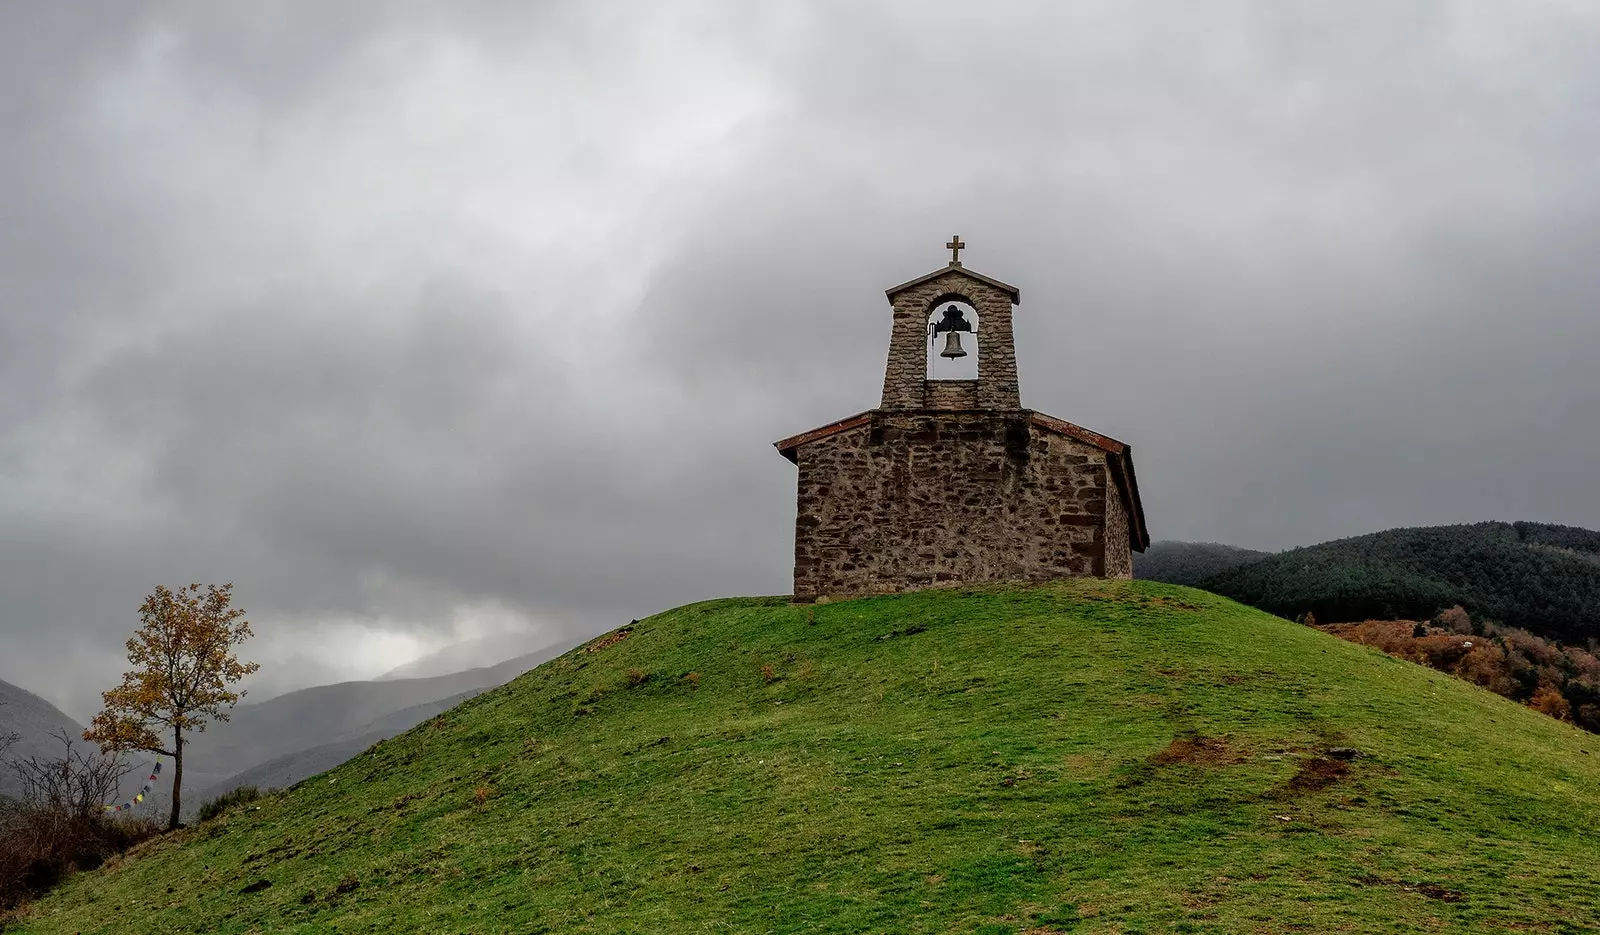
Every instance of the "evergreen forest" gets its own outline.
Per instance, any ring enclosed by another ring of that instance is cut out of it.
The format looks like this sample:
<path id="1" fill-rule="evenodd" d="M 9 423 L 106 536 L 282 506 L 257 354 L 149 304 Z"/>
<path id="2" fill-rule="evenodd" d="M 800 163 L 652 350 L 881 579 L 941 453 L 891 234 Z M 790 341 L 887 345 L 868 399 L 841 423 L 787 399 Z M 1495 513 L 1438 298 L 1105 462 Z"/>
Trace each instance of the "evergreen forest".
<path id="1" fill-rule="evenodd" d="M 1284 617 L 1297 618 L 1309 613 L 1322 623 L 1386 619 L 1426 620 L 1455 605 L 1463 607 L 1476 619 L 1489 620 L 1564 643 L 1588 646 L 1600 635 L 1600 532 L 1574 527 L 1525 522 L 1476 524 L 1395 529 L 1288 551 L 1217 573 L 1198 583 L 1205 589 Z"/>

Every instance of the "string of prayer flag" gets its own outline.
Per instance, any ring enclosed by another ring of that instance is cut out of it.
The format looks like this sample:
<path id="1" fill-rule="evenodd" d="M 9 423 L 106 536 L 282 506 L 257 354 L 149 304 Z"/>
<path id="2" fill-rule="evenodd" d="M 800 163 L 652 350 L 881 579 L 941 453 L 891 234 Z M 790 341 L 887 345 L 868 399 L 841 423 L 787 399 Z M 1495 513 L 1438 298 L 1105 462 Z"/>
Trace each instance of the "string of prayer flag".
<path id="1" fill-rule="evenodd" d="M 133 809 L 136 805 L 141 804 L 150 793 L 161 771 L 162 763 L 158 758 L 155 762 L 151 772 L 141 790 L 131 800 L 119 805 L 103 805 L 104 810 L 108 812 L 121 812 Z"/>

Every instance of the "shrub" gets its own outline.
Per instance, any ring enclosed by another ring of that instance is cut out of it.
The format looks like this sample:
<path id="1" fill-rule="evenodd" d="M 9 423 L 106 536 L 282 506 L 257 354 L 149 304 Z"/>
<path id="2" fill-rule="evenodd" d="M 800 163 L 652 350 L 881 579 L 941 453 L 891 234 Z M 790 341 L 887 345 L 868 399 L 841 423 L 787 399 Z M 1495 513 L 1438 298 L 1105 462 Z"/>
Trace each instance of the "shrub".
<path id="1" fill-rule="evenodd" d="M 1472 626 L 1470 617 L 1467 611 L 1459 605 L 1455 605 L 1437 614 L 1432 623 L 1439 628 L 1463 635 L 1472 633 Z"/>
<path id="2" fill-rule="evenodd" d="M 1529 706 L 1549 716 L 1566 721 L 1571 721 L 1571 705 L 1555 688 L 1541 687 L 1529 702 Z"/>
<path id="3" fill-rule="evenodd" d="M 14 804 L 0 810 L 0 910 L 12 909 L 48 890 L 74 871 L 93 869 L 137 843 L 160 833 L 161 823 L 151 818 L 94 815 L 88 817 L 36 805 Z"/>
<path id="4" fill-rule="evenodd" d="M 629 668 L 625 674 L 625 681 L 628 688 L 639 687 L 649 680 L 649 673 L 639 668 Z"/>
<path id="5" fill-rule="evenodd" d="M 72 871 L 97 868 L 107 858 L 160 831 L 160 825 L 153 820 L 106 812 L 102 803 L 116 795 L 119 783 L 130 770 L 121 758 L 101 754 L 74 742 L 71 736 L 62 731 L 55 736 L 62 746 L 62 754 L 55 758 L 30 757 L 5 764 L 22 786 L 22 798 L 18 802 L 0 803 L 0 910 L 10 909 L 52 887 Z"/>
<path id="6" fill-rule="evenodd" d="M 257 801 L 261 796 L 260 790 L 254 786 L 240 786 L 202 804 L 198 813 L 198 821 L 203 822 L 213 820 L 234 806 Z"/>

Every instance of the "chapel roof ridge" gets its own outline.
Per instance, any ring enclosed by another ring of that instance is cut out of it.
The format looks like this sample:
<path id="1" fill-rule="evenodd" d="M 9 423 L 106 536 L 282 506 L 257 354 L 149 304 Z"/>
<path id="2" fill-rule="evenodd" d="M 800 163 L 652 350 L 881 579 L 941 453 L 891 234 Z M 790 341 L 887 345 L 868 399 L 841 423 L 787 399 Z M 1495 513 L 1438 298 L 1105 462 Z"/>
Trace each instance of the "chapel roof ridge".
<path id="1" fill-rule="evenodd" d="M 1020 292 L 1019 288 L 999 280 L 971 270 L 965 267 L 960 261 L 953 260 L 946 266 L 887 289 L 885 294 L 892 305 L 896 295 L 935 279 L 950 274 L 957 274 L 982 283 L 1008 294 L 1013 304 L 1020 304 Z"/>
<path id="2" fill-rule="evenodd" d="M 874 414 L 949 412 L 965 414 L 988 413 L 998 415 L 1020 415 L 1039 427 L 1086 443 L 1114 455 L 1120 455 L 1128 451 L 1130 446 L 1114 438 L 1032 409 L 998 410 L 974 409 L 940 409 L 936 407 L 905 410 L 879 408 L 858 413 L 774 442 L 774 447 L 792 461 L 793 451 L 801 445 L 817 441 L 868 424 Z"/>

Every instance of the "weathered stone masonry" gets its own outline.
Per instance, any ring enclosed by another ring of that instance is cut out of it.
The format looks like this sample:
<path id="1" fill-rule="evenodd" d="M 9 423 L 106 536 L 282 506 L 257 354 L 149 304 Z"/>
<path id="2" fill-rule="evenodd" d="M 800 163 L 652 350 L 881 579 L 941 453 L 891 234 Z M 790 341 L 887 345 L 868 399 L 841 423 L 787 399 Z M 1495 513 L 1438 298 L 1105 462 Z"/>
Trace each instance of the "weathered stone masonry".
<path id="1" fill-rule="evenodd" d="M 1086 576 L 1131 577 L 1131 552 L 1148 543 L 1127 445 L 1020 406 L 1010 307 L 1020 299 L 1015 288 L 953 265 L 888 291 L 895 312 L 882 404 L 876 409 L 776 443 L 798 468 L 794 595 L 797 602 L 965 583 Z M 946 301 L 965 301 L 979 313 L 979 372 L 977 381 L 927 380 L 927 322 L 934 309 Z"/>
<path id="2" fill-rule="evenodd" d="M 971 387 L 972 408 L 1020 410 L 1019 384 L 1012 330 L 1012 305 L 1020 296 L 1014 288 L 955 266 L 891 290 L 893 321 L 881 408 L 886 409 L 917 409 L 936 405 L 930 395 L 944 392 L 946 384 L 961 383 Z M 942 381 L 926 379 L 928 350 L 927 321 L 934 308 L 953 300 L 971 305 L 979 317 L 981 352 L 978 356 L 979 376 L 975 381 Z"/>

